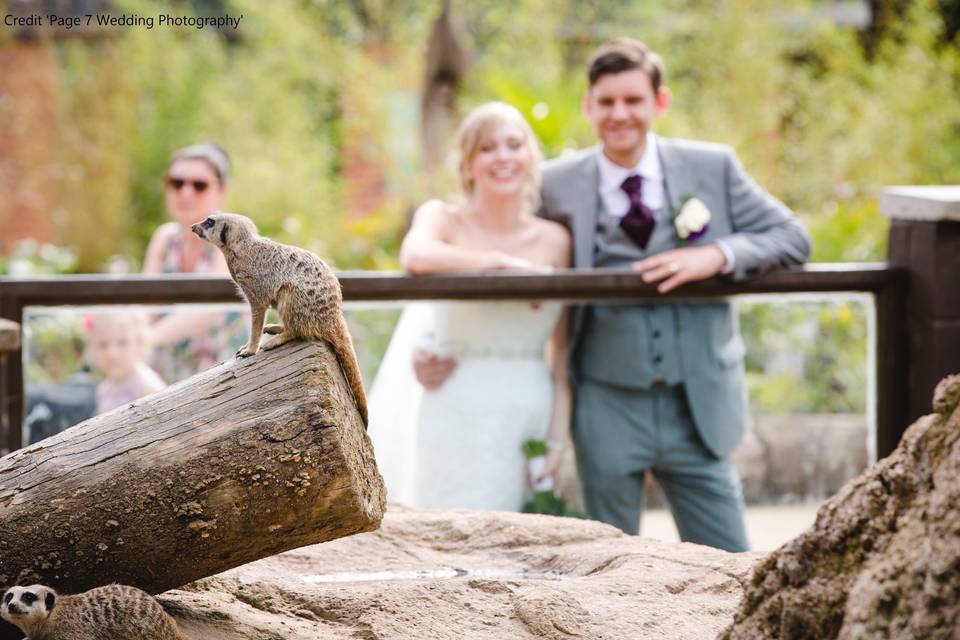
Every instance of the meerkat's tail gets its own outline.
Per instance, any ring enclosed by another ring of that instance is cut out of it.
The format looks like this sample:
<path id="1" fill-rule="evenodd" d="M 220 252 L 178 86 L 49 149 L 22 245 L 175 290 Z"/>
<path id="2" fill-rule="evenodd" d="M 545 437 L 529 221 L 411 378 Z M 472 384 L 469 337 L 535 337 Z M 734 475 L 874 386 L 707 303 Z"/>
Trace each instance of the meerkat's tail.
<path id="1" fill-rule="evenodd" d="M 368 425 L 368 415 L 367 402 L 360 369 L 346 321 L 341 315 L 334 330 L 329 337 L 329 341 L 335 353 L 351 391 L 365 427 Z"/>

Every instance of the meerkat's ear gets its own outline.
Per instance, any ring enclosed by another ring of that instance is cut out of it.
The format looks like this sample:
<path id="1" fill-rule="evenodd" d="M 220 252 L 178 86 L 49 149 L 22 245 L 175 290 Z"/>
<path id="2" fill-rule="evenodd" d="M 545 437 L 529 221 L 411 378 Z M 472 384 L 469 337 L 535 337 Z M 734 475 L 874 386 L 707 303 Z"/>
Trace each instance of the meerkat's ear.
<path id="1" fill-rule="evenodd" d="M 56 594 L 52 590 L 48 590 L 45 597 L 45 605 L 48 612 L 52 610 L 54 606 L 56 599 Z"/>
<path id="2" fill-rule="evenodd" d="M 227 223 L 224 223 L 221 229 L 220 236 L 220 241 L 222 245 L 226 246 L 226 241 L 227 233 L 229 226 Z"/>

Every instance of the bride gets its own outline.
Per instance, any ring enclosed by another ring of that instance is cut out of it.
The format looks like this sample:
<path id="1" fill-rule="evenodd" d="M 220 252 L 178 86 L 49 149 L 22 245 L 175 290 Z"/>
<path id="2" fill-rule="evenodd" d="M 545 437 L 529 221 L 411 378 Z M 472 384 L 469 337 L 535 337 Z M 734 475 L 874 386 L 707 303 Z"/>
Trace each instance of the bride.
<path id="1" fill-rule="evenodd" d="M 428 508 L 460 508 L 519 511 L 528 487 L 521 444 L 530 438 L 546 439 L 552 446 L 545 475 L 554 475 L 569 428 L 570 394 L 566 371 L 566 316 L 560 303 L 512 302 L 449 302 L 407 305 L 371 390 L 371 436 L 391 500 Z M 504 269 L 541 272 L 570 265 L 570 238 L 564 226 L 534 216 L 539 190 L 539 149 L 530 127 L 516 108 L 498 102 L 483 104 L 468 115 L 458 131 L 460 179 L 465 201 L 455 204 L 432 200 L 419 207 L 399 254 L 403 267 L 413 274 Z M 421 384 L 413 383 L 412 368 Z"/>

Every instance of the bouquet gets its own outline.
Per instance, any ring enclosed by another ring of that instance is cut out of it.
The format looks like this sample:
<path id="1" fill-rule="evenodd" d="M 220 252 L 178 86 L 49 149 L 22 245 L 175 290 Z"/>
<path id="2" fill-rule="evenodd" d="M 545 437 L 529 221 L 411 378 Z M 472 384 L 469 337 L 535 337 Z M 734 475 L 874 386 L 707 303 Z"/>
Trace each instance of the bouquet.
<path id="1" fill-rule="evenodd" d="M 586 518 L 587 516 L 572 509 L 567 505 L 566 501 L 556 494 L 553 479 L 549 476 L 538 480 L 546 467 L 547 461 L 548 446 L 544 440 L 532 439 L 524 442 L 522 448 L 527 461 L 527 469 L 533 484 L 533 496 L 523 507 L 522 512 L 527 513 L 534 513 L 577 518 Z"/>

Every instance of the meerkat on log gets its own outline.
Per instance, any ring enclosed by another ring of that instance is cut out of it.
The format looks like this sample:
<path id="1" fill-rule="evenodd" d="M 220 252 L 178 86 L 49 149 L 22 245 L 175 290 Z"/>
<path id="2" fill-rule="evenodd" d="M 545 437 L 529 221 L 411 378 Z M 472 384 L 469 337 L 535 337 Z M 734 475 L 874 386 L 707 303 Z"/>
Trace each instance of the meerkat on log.
<path id="1" fill-rule="evenodd" d="M 60 595 L 52 588 L 40 585 L 16 586 L 7 590 L 0 605 L 0 617 L 18 627 L 32 640 L 191 640 L 177 628 L 177 624 L 154 598 L 142 590 L 128 586 L 114 584 L 95 588 L 77 595 Z"/>
<path id="2" fill-rule="evenodd" d="M 342 309 L 342 294 L 339 282 L 332 270 L 322 259 L 308 250 L 283 244 L 261 236 L 252 220 L 242 215 L 219 212 L 192 226 L 192 231 L 200 237 L 220 248 L 226 259 L 231 275 L 251 307 L 252 320 L 250 341 L 236 354 L 240 357 L 252 356 L 261 348 L 270 350 L 297 338 L 326 340 L 331 346 L 339 362 L 365 425 L 368 421 L 366 399 L 359 366 Z M 282 323 L 263 326 L 266 312 L 271 306 L 277 310 Z M 274 334 L 260 343 L 261 333 Z"/>

